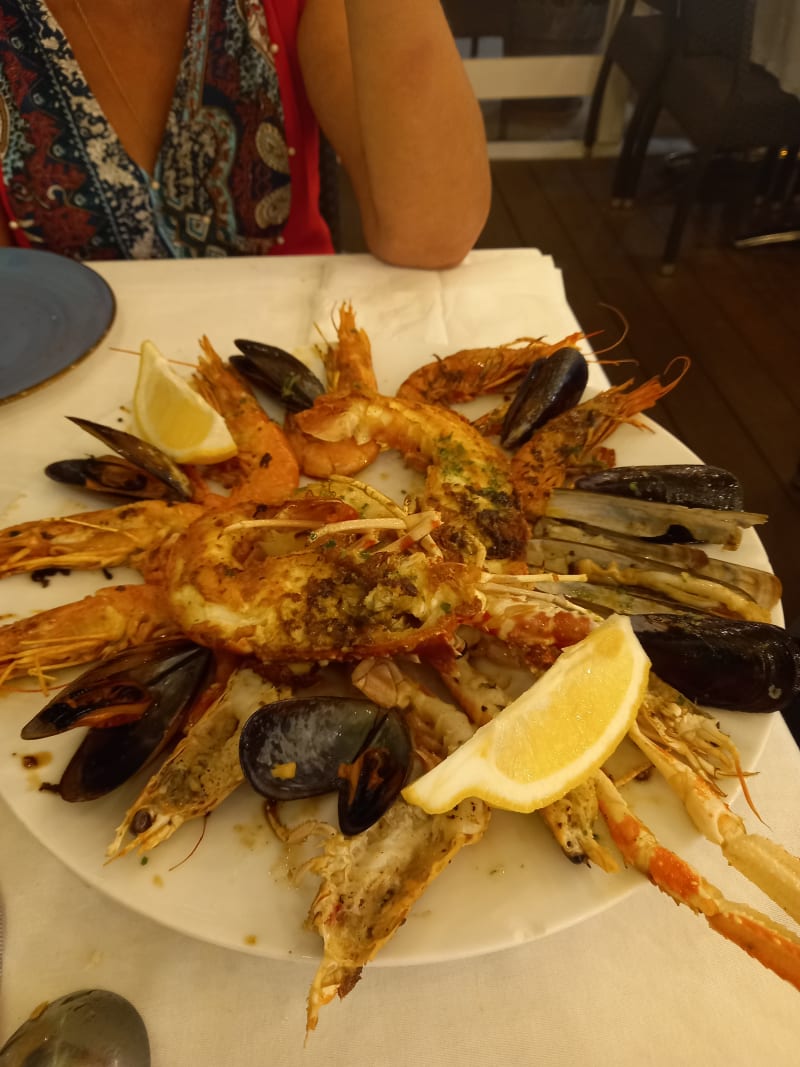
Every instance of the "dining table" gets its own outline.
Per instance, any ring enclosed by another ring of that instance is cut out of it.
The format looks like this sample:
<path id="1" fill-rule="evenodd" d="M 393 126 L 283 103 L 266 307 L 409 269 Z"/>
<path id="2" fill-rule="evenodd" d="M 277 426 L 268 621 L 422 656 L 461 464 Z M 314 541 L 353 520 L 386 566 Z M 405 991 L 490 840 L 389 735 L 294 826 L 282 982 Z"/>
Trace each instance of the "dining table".
<path id="1" fill-rule="evenodd" d="M 502 1067 L 703 1064 L 707 1067 L 794 1067 L 798 1062 L 798 992 L 635 872 L 605 875 L 562 858 L 564 891 L 572 880 L 628 878 L 627 891 L 578 910 L 551 929 L 513 922 L 517 909 L 541 892 L 537 855 L 508 855 L 483 875 L 508 896 L 503 937 L 474 940 L 486 903 L 474 886 L 484 841 L 458 854 L 442 876 L 451 905 L 438 909 L 435 932 L 424 893 L 394 938 L 398 948 L 408 936 L 419 950 L 369 962 L 353 991 L 323 1009 L 318 1028 L 305 1039 L 305 1000 L 319 959 L 262 951 L 252 940 L 231 946 L 193 922 L 192 858 L 182 868 L 187 923 L 166 919 L 157 907 L 135 906 L 62 854 L 58 843 L 25 814 L 40 800 L 41 777 L 23 768 L 22 745 L 6 738 L 0 758 L 0 888 L 7 924 L 0 994 L 0 1036 L 4 1039 L 40 1004 L 76 989 L 105 988 L 127 997 L 139 1010 L 148 1030 L 154 1067 L 373 1067 L 498 1065 Z M 254 338 L 308 355 L 322 336 L 331 337 L 337 307 L 349 300 L 371 340 L 381 391 L 393 393 L 410 359 L 420 363 L 466 348 L 498 345 L 522 337 L 560 338 L 581 329 L 567 301 L 562 274 L 551 258 L 534 249 L 472 251 L 460 266 L 440 272 L 393 268 L 365 255 L 89 263 L 110 286 L 116 307 L 112 324 L 90 353 L 52 380 L 0 406 L 4 463 L 0 476 L 0 509 L 7 523 L 35 517 L 29 474 L 82 440 L 64 416 L 121 417 L 130 410 L 142 340 L 152 340 L 177 365 L 195 362 L 201 335 L 228 356 L 236 338 Z M 800 852 L 800 754 L 779 712 L 742 715 L 756 736 L 747 784 L 757 816 L 733 781 L 730 806 L 756 831 Z M 677 849 L 732 901 L 744 901 L 796 931 L 777 906 L 726 863 L 718 848 L 698 836 L 681 810 L 675 811 Z M 233 888 L 255 906 L 269 907 L 276 870 L 265 862 L 261 875 Z M 7 619 L 19 608 L 12 594 L 26 578 L 0 583 L 0 614 Z M 77 835 L 91 819 L 89 801 L 70 812 Z M 11 685 L 0 691 L 0 715 L 9 712 L 18 694 Z M 119 870 L 142 876 L 141 860 L 115 860 Z M 602 388 L 605 373 L 594 363 L 589 381 Z M 184 852 L 194 847 L 198 833 L 186 825 Z M 221 911 L 232 905 L 226 889 L 215 906 Z M 287 890 L 313 897 L 313 888 Z"/>

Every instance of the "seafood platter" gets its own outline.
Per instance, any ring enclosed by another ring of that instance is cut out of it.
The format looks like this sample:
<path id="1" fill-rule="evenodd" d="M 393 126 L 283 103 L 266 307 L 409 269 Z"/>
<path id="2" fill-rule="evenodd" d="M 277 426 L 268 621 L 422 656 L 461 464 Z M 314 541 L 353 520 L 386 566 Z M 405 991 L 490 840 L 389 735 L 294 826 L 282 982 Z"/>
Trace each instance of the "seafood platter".
<path id="1" fill-rule="evenodd" d="M 29 475 L 40 486 L 37 515 L 8 502 L 0 534 L 0 693 L 4 747 L 0 791 L 17 815 L 63 861 L 110 896 L 185 933 L 266 957 L 320 961 L 307 1001 L 310 1030 L 325 1003 L 352 990 L 366 965 L 422 963 L 483 953 L 541 937 L 603 909 L 649 881 L 709 924 L 800 989 L 800 941 L 788 926 L 800 919 L 800 862 L 761 832 L 756 813 L 744 821 L 727 804 L 741 793 L 757 808 L 749 778 L 768 733 L 771 714 L 797 693 L 800 662 L 781 625 L 780 590 L 756 534 L 767 517 L 749 512 L 734 473 L 706 466 L 643 414 L 685 376 L 680 360 L 655 379 L 606 388 L 590 375 L 591 351 L 582 334 L 550 339 L 497 339 L 497 347 L 424 354 L 393 394 L 379 392 L 369 335 L 358 322 L 358 308 L 342 301 L 316 353 L 301 359 L 262 340 L 241 339 L 227 359 L 204 337 L 187 379 L 228 424 L 236 454 L 212 465 L 179 464 L 133 434 L 129 395 L 112 396 L 107 413 L 70 411 L 82 455 L 58 456 Z M 401 790 L 485 725 L 609 615 L 627 615 L 651 663 L 649 687 L 628 736 L 613 757 L 561 799 L 530 815 L 499 811 L 472 797 L 440 816 L 405 801 Z M 784 928 L 702 879 L 703 854 L 714 848 L 791 916 Z"/>

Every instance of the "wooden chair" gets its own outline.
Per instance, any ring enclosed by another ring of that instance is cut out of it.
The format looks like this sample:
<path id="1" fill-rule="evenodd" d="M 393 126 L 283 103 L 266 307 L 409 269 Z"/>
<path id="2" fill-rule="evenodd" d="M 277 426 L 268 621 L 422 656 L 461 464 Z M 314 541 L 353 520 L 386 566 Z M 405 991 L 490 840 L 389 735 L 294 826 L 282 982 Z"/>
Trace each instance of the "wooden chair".
<path id="1" fill-rule="evenodd" d="M 598 125 L 609 77 L 615 66 L 620 68 L 635 91 L 640 104 L 655 103 L 655 93 L 677 44 L 677 24 L 679 0 L 648 0 L 649 11 L 643 14 L 638 12 L 636 0 L 626 0 L 608 41 L 590 102 L 583 140 L 586 151 L 590 153 L 596 141 Z M 636 145 L 636 131 L 629 126 L 625 145 Z M 644 107 L 637 114 L 637 120 L 649 113 Z"/>
<path id="2" fill-rule="evenodd" d="M 648 142 L 662 107 L 671 117 L 694 147 L 685 184 L 679 192 L 662 257 L 662 273 L 673 272 L 685 226 L 711 160 L 720 153 L 800 145 L 800 99 L 782 90 L 775 76 L 751 61 L 752 32 L 756 0 L 687 0 L 681 5 L 678 47 L 671 59 L 652 101 L 639 101 L 631 123 L 635 128 L 635 144 L 626 146 L 620 157 L 615 180 L 615 193 L 624 200 L 634 198 Z"/>

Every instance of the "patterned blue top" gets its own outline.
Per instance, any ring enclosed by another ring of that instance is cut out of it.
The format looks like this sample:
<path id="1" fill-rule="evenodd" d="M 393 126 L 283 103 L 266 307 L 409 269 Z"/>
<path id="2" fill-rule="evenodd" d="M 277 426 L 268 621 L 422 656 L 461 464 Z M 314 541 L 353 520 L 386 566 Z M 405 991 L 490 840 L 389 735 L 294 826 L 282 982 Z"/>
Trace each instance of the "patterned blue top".
<path id="1" fill-rule="evenodd" d="M 193 0 L 191 17 L 165 133 L 152 175 L 131 160 L 91 92 L 65 36 L 43 0 L 2 0 L 0 7 L 0 189 L 5 186 L 6 208 L 31 243 L 82 259 L 183 257 L 264 254 L 279 242 L 290 211 L 289 156 L 277 70 L 262 0 Z"/>

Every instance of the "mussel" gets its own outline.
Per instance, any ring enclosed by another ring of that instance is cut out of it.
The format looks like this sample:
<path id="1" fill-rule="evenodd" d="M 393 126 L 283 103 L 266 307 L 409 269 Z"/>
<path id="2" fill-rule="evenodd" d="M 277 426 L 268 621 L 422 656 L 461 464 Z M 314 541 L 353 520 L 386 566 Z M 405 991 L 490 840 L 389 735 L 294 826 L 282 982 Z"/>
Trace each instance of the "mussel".
<path id="1" fill-rule="evenodd" d="M 720 509 L 740 511 L 744 509 L 744 497 L 741 484 L 734 474 L 722 468 L 701 464 L 665 464 L 642 466 L 625 466 L 594 472 L 578 477 L 573 484 L 576 489 L 694 508 Z"/>
<path id="2" fill-rule="evenodd" d="M 57 787 L 62 798 L 71 802 L 95 799 L 117 788 L 166 748 L 176 737 L 186 716 L 208 677 L 213 657 L 212 651 L 180 638 L 151 642 L 112 658 L 86 672 L 72 682 L 23 728 L 21 736 L 27 740 L 44 738 L 81 725 L 90 727 L 63 774 Z"/>
<path id="3" fill-rule="evenodd" d="M 71 421 L 111 448 L 122 459 L 122 463 L 113 457 L 90 458 L 85 460 L 68 460 L 54 463 L 45 468 L 45 473 L 56 481 L 131 497 L 190 501 L 193 496 L 192 484 L 181 468 L 157 448 L 132 434 L 78 417 L 67 416 Z"/>
<path id="4" fill-rule="evenodd" d="M 236 339 L 234 343 L 242 355 L 231 355 L 228 360 L 244 377 L 278 400 L 291 412 L 301 411 L 311 406 L 317 398 L 325 392 L 325 385 L 303 362 L 279 347 L 245 339 Z"/>
<path id="5" fill-rule="evenodd" d="M 551 419 L 576 405 L 584 392 L 588 379 L 588 365 L 582 353 L 575 348 L 561 348 L 547 358 L 533 362 L 517 391 L 505 416 L 501 431 L 501 444 L 507 449 L 515 449 L 528 440 L 535 430 Z"/>
<path id="6" fill-rule="evenodd" d="M 703 616 L 645 614 L 630 616 L 634 631 L 651 661 L 654 673 L 697 704 L 735 711 L 766 712 L 784 708 L 800 690 L 800 647 L 783 628 L 770 624 Z"/>
<path id="7" fill-rule="evenodd" d="M 142 499 L 184 499 L 162 480 L 153 476 L 143 469 L 118 456 L 101 456 L 57 461 L 45 466 L 45 474 L 55 481 L 113 495 Z"/>
<path id="8" fill-rule="evenodd" d="M 300 799 L 338 791 L 338 816 L 342 834 L 355 835 L 370 827 L 388 809 L 408 780 L 413 758 L 412 746 L 405 722 L 397 709 L 384 709 L 363 698 L 329 696 L 288 699 L 259 708 L 245 723 L 240 738 L 240 762 L 245 778 L 258 793 L 272 800 Z"/>

